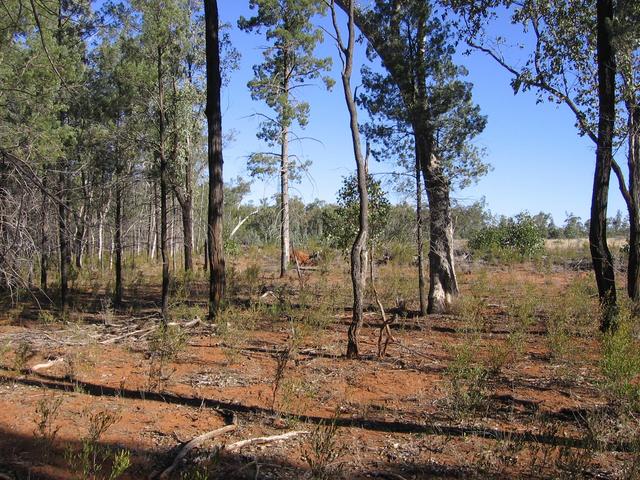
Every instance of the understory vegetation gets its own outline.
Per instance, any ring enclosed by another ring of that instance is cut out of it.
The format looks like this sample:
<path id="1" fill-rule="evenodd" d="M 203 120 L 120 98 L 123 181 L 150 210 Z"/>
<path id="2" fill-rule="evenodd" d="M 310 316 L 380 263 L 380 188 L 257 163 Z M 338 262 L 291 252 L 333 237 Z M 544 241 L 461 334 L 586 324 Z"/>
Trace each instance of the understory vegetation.
<path id="1" fill-rule="evenodd" d="M 23 434 L 35 438 L 19 463 L 9 454 L 0 471 L 43 473 L 54 465 L 83 478 L 135 478 L 171 463 L 176 453 L 168 447 L 175 442 L 144 436 L 145 417 L 179 409 L 197 428 L 175 425 L 177 411 L 155 426 L 160 431 L 175 430 L 183 442 L 226 421 L 218 413 L 200 414 L 202 406 L 226 405 L 241 430 L 234 438 L 273 437 L 285 432 L 307 432 L 261 451 L 250 445 L 240 457 L 223 449 L 234 440 L 214 440 L 213 446 L 196 448 L 175 470 L 179 478 L 243 478 L 262 472 L 281 478 L 351 478 L 382 470 L 402 476 L 441 473 L 477 478 L 581 478 L 587 476 L 634 479 L 640 470 L 640 327 L 632 303 L 621 303 L 617 331 L 600 334 L 598 298 L 590 276 L 558 258 L 575 259 L 583 250 L 556 251 L 553 264 L 510 259 L 509 269 L 460 256 L 462 295 L 449 314 L 427 319 L 415 316 L 417 297 L 411 255 L 402 255 L 399 244 L 383 247 L 398 254 L 378 262 L 376 289 L 390 319 L 392 337 L 384 357 L 378 357 L 374 344 L 383 329 L 372 292 L 368 293 L 367 339 L 364 363 L 344 363 L 341 339 L 349 293 L 343 286 L 349 272 L 341 254 L 328 250 L 319 265 L 279 280 L 270 247 L 254 247 L 254 261 L 242 256 L 230 258 L 229 301 L 215 325 L 206 323 L 206 280 L 201 269 L 174 277 L 169 325 L 163 326 L 153 308 L 153 293 L 160 271 L 141 259 L 129 263 L 123 307 L 115 308 L 109 301 L 108 278 L 79 274 L 74 285 L 76 301 L 66 315 L 26 296 L 2 317 L 1 402 L 6 411 L 34 418 Z M 43 394 L 22 404 L 11 400 L 26 388 L 35 388 Z M 365 444 L 374 444 L 392 460 L 383 467 Z M 42 447 L 51 453 L 36 462 L 23 460 Z M 28 387 L 27 378 L 48 380 L 40 387 Z M 67 418 L 77 415 L 81 428 L 71 429 Z M 57 360 L 61 361 L 42 370 L 36 365 Z M 97 405 L 84 411 L 87 400 Z"/>

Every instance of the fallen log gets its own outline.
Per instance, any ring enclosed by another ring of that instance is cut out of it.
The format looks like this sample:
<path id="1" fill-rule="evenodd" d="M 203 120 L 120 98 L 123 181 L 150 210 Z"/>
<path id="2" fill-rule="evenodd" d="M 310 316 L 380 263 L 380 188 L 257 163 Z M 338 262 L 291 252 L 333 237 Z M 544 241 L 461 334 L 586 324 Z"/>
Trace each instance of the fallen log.
<path id="1" fill-rule="evenodd" d="M 258 437 L 250 439 L 243 440 L 224 446 L 223 450 L 227 452 L 232 452 L 237 451 L 248 445 L 259 444 L 265 444 L 283 441 L 302 435 L 306 435 L 310 433 L 309 431 L 293 431 L 287 433 L 278 435 L 263 437 Z"/>
<path id="2" fill-rule="evenodd" d="M 237 429 L 237 425 L 233 424 L 231 425 L 227 425 L 218 429 L 205 433 L 194 438 L 183 446 L 170 466 L 162 472 L 159 478 L 162 480 L 169 478 L 170 474 L 176 469 L 179 464 L 190 451 L 211 439 Z"/>

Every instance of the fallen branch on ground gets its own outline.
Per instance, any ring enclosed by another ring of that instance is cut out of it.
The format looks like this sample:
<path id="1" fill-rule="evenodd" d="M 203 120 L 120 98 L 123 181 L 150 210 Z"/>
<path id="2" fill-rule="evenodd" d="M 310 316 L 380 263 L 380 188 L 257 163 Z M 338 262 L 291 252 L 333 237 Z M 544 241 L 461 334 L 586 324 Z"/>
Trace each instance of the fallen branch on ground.
<path id="1" fill-rule="evenodd" d="M 171 465 L 166 469 L 165 469 L 159 477 L 162 480 L 169 478 L 170 474 L 174 471 L 182 460 L 190 451 L 211 439 L 237 429 L 237 425 L 233 424 L 231 425 L 227 425 L 218 429 L 205 433 L 194 438 L 182 447 L 182 448 L 178 453 Z"/>
<path id="2" fill-rule="evenodd" d="M 137 334 L 144 333 L 149 333 L 153 331 L 159 327 L 155 325 L 151 327 L 143 329 L 136 330 L 132 332 L 99 342 L 101 344 L 105 345 L 114 343 L 118 341 Z"/>
<path id="3" fill-rule="evenodd" d="M 62 363 L 64 362 L 64 358 L 60 357 L 58 357 L 58 358 L 50 360 L 44 363 L 37 364 L 31 367 L 30 370 L 32 371 L 36 371 L 46 369 L 51 367 L 57 364 Z"/>
<path id="4" fill-rule="evenodd" d="M 138 334 L 142 334 L 140 338 L 144 337 L 156 330 L 160 325 L 154 325 L 147 328 L 137 330 L 121 335 L 99 342 L 99 343 L 104 345 L 111 344 L 124 339 Z M 178 322 L 171 322 L 166 325 L 170 326 L 178 326 L 182 328 L 189 328 L 197 325 L 201 323 L 200 317 L 193 320 L 182 324 Z"/>
<path id="5" fill-rule="evenodd" d="M 237 451 L 248 445 L 257 444 L 265 444 L 288 440 L 297 436 L 309 434 L 309 431 L 294 431 L 278 435 L 263 437 L 258 437 L 250 439 L 243 440 L 224 446 L 223 450 L 227 452 L 232 452 Z"/>

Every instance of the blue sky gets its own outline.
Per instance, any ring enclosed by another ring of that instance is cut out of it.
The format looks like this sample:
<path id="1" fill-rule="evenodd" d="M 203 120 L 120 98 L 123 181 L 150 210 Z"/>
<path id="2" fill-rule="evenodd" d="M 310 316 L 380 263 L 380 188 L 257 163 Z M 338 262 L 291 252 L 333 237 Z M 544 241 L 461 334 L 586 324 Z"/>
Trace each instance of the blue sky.
<path id="1" fill-rule="evenodd" d="M 509 83 L 510 77 L 494 61 L 479 52 L 467 56 L 458 55 L 457 59 L 469 69 L 468 80 L 474 84 L 474 98 L 488 118 L 487 128 L 475 141 L 486 149 L 488 161 L 494 168 L 474 186 L 453 193 L 453 197 L 467 204 L 485 196 L 489 209 L 496 214 L 513 215 L 524 210 L 551 212 L 557 224 L 564 222 L 566 211 L 586 219 L 589 215 L 595 153 L 591 140 L 578 137 L 573 116 L 565 105 L 537 104 L 535 96 L 527 92 L 514 95 Z M 332 92 L 328 92 L 320 84 L 305 88 L 301 95 L 311 104 L 310 124 L 298 135 L 314 138 L 292 146 L 293 152 L 313 162 L 308 175 L 300 184 L 293 186 L 292 193 L 307 202 L 317 198 L 331 202 L 340 187 L 342 177 L 354 171 L 355 167 L 352 151 L 347 112 L 339 79 L 339 61 L 333 44 L 329 39 L 316 50 L 319 56 L 332 56 L 335 62 L 331 75 L 337 80 Z M 261 49 L 267 42 L 262 36 L 239 31 L 235 25 L 240 15 L 251 16 L 247 2 L 219 2 L 221 20 L 233 24 L 232 41 L 242 55 L 240 70 L 233 73 L 230 85 L 223 94 L 223 129 L 237 131 L 236 140 L 225 148 L 225 179 L 230 180 L 238 176 L 247 178 L 246 159 L 249 153 L 267 149 L 255 136 L 259 123 L 256 113 L 271 113 L 265 104 L 251 100 L 246 84 L 252 77 L 252 66 L 262 61 Z M 275 179 L 269 182 L 254 181 L 250 199 L 256 201 L 270 197 L 278 191 Z M 613 216 L 618 209 L 626 212 L 623 200 L 617 189 L 617 183 L 613 176 L 608 215 Z M 358 86 L 360 65 L 366 60 L 363 47 L 358 48 L 353 84 Z M 371 162 L 371 172 L 390 172 L 394 166 Z M 397 201 L 402 198 L 391 193 L 392 198 Z M 326 18 L 320 22 L 329 28 Z"/>

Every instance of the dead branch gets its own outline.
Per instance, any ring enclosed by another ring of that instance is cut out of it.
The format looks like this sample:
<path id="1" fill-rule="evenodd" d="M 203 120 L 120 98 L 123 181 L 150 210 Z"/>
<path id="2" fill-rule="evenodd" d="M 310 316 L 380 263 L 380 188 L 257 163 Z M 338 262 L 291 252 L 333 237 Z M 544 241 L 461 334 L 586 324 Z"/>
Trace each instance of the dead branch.
<path id="1" fill-rule="evenodd" d="M 293 244 L 292 242 L 291 245 L 291 249 L 294 254 L 293 256 L 295 261 L 296 268 L 297 274 L 301 287 L 301 289 L 304 289 L 304 282 L 303 277 L 302 275 L 299 261 L 294 249 Z"/>
<path id="2" fill-rule="evenodd" d="M 258 213 L 259 211 L 257 208 L 256 210 L 252 212 L 243 219 L 239 221 L 237 225 L 235 227 L 231 232 L 229 236 L 231 239 L 234 235 L 243 224 L 253 215 Z"/>
<path id="3" fill-rule="evenodd" d="M 136 330 L 99 342 L 99 343 L 104 345 L 108 344 L 112 344 L 116 342 L 135 335 L 140 334 L 140 339 L 145 337 L 156 330 L 160 325 L 153 325 L 153 326 L 141 329 Z M 182 328 L 189 328 L 197 325 L 201 323 L 200 318 L 196 318 L 190 321 L 183 324 L 176 322 L 171 322 L 166 325 L 168 326 L 178 326 Z"/>
<path id="4" fill-rule="evenodd" d="M 118 341 L 132 336 L 138 334 L 148 334 L 152 332 L 158 328 L 158 325 L 151 326 L 153 327 L 142 329 L 136 330 L 123 335 L 118 336 L 99 342 L 101 344 L 105 345 L 114 343 Z"/>
<path id="5" fill-rule="evenodd" d="M 263 437 L 258 437 L 250 439 L 243 440 L 224 446 L 223 450 L 227 452 L 232 452 L 237 451 L 248 445 L 258 444 L 259 445 L 283 441 L 302 435 L 306 435 L 310 433 L 309 431 L 293 431 L 287 433 L 278 435 Z"/>
<path id="6" fill-rule="evenodd" d="M 159 477 L 161 480 L 169 478 L 170 474 L 176 469 L 179 464 L 191 450 L 201 445 L 208 440 L 235 430 L 238 426 L 234 424 L 230 425 L 227 425 L 218 429 L 205 433 L 194 438 L 182 447 L 183 448 L 179 451 L 171 465 L 166 469 L 165 469 Z"/>
<path id="7" fill-rule="evenodd" d="M 44 363 L 37 364 L 31 367 L 30 370 L 33 371 L 37 371 L 49 368 L 57 364 L 62 363 L 64 362 L 64 358 L 60 357 L 56 358 L 48 361 Z"/>
<path id="8" fill-rule="evenodd" d="M 390 340 L 395 343 L 396 341 L 391 332 L 390 325 L 395 322 L 395 316 L 388 321 L 384 308 L 380 299 L 375 285 L 374 274 L 374 263 L 373 259 L 374 255 L 373 248 L 372 246 L 370 266 L 370 276 L 371 286 L 376 304 L 377 304 L 381 314 L 383 322 L 379 332 L 378 343 L 378 358 L 384 357 L 388 344 Z M 386 337 L 383 344 L 383 336 L 386 332 Z"/>

